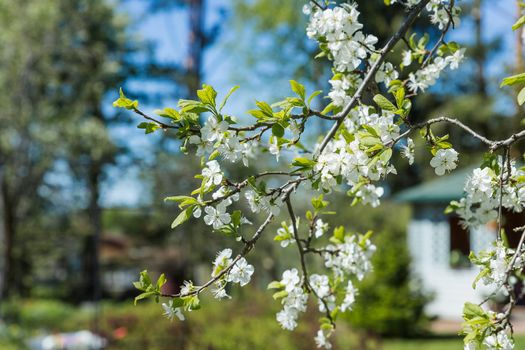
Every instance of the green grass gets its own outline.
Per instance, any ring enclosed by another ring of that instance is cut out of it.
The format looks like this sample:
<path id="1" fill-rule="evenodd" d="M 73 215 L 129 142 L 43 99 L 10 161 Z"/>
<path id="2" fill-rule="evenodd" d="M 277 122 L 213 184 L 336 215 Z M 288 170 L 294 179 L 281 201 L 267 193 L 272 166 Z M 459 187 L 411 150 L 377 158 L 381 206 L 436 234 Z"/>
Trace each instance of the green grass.
<path id="1" fill-rule="evenodd" d="M 384 346 L 382 350 L 463 350 L 463 345 L 461 339 L 422 339 L 420 340 L 393 340 L 385 341 Z M 515 349 L 521 349 L 525 348 L 525 336 L 517 336 L 516 339 L 516 344 Z"/>
<path id="2" fill-rule="evenodd" d="M 268 297 L 260 293 L 251 293 L 247 302 L 242 302 L 243 298 L 219 303 L 212 300 L 205 300 L 206 308 L 201 311 L 188 313 L 186 322 L 170 322 L 162 316 L 162 310 L 158 304 L 144 302 L 135 307 L 131 302 L 119 303 L 103 303 L 100 330 L 110 342 L 108 350 L 170 350 L 174 349 L 189 350 L 209 349 L 220 350 L 256 350 L 277 349 L 282 350 L 315 349 L 313 338 L 318 329 L 318 314 L 314 308 L 303 315 L 296 331 L 290 332 L 282 330 L 275 320 L 275 313 L 279 308 L 279 304 L 268 301 Z M 28 350 L 23 344 L 25 340 L 39 334 L 56 332 L 64 332 L 90 328 L 92 317 L 91 312 L 52 300 L 19 300 L 10 304 L 4 304 L 2 309 L 6 316 L 7 327 L 0 326 L 0 350 Z M 382 350 L 463 350 L 462 340 L 458 337 L 451 336 L 428 339 L 414 339 L 384 340 Z M 339 323 L 334 342 L 334 350 L 357 349 L 359 338 L 346 323 Z M 525 349 L 525 335 L 516 338 L 516 349 Z M 126 333 L 121 337 L 116 337 L 116 330 Z"/>

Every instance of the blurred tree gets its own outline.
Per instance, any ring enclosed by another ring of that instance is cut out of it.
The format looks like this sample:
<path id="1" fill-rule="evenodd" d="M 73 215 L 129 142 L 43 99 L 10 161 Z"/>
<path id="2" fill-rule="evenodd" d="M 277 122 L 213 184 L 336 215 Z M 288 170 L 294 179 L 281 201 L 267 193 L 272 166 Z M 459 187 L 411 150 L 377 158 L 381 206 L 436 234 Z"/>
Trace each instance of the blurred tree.
<path id="1" fill-rule="evenodd" d="M 0 35 L 5 46 L 0 49 L 0 65 L 4 68 L 0 75 L 1 104 L 4 111 L 0 117 L 3 126 L 0 130 L 0 168 L 3 228 L 5 232 L 2 295 L 19 293 L 30 290 L 24 279 L 32 258 L 25 247 L 30 243 L 19 234 L 20 225 L 37 215 L 48 215 L 53 204 L 68 207 L 69 214 L 87 207 L 89 231 L 85 237 L 84 260 L 85 271 L 84 294 L 76 292 L 77 297 L 98 295 L 97 242 L 101 232 L 100 186 L 105 167 L 119 150 L 113 144 L 107 130 L 114 114 L 102 107 L 106 93 L 117 89 L 129 72 L 130 65 L 125 59 L 134 49 L 125 32 L 126 24 L 108 1 L 102 0 L 35 0 L 17 4 L 1 0 L 0 5 L 2 20 Z M 36 208 L 49 193 L 43 191 L 43 186 L 48 185 L 51 179 L 54 187 L 66 186 L 82 194 L 68 198 L 71 203 L 52 203 Z M 32 233 L 31 239 L 44 234 L 41 228 Z M 56 168 L 64 166 L 68 169 L 58 172 Z M 72 175 L 74 182 L 67 180 Z"/>
<path id="2" fill-rule="evenodd" d="M 0 91 L 0 103 L 2 110 L 0 118 L 0 171 L 1 220 L 2 246 L 1 299 L 11 293 L 24 291 L 23 280 L 27 258 L 26 249 L 29 242 L 20 242 L 18 235 L 21 225 L 37 207 L 41 210 L 38 190 L 48 172 L 52 169 L 54 160 L 58 153 L 61 121 L 56 107 L 52 101 L 57 94 L 59 77 L 54 67 L 55 62 L 53 51 L 49 49 L 57 44 L 53 29 L 58 25 L 59 11 L 47 1 L 35 1 L 28 3 L 13 2 L 2 0 L 0 4 L 0 39 L 3 44 L 0 50 Z"/>
<path id="3" fill-rule="evenodd" d="M 109 125 L 116 122 L 114 110 L 103 108 L 104 98 L 109 91 L 115 91 L 133 71 L 134 65 L 128 58 L 136 49 L 135 43 L 126 35 L 126 20 L 117 14 L 115 7 L 105 0 L 85 0 L 65 1 L 61 0 L 56 3 L 62 15 L 56 34 L 61 43 L 70 43 L 76 50 L 71 50 L 69 45 L 60 45 L 54 53 L 61 59 L 61 82 L 69 93 L 62 94 L 64 106 L 70 101 L 74 101 L 76 110 L 71 118 L 75 120 L 75 127 L 66 129 L 65 134 L 68 144 L 67 159 L 74 177 L 85 191 L 87 214 L 90 220 L 90 231 L 85 237 L 83 252 L 83 293 L 75 293 L 76 298 L 83 299 L 89 296 L 99 300 L 101 294 L 99 277 L 98 256 L 99 239 L 102 233 L 101 210 L 100 202 L 101 194 L 101 186 L 107 165 L 113 162 L 114 157 L 125 149 L 114 146 L 108 130 Z"/>

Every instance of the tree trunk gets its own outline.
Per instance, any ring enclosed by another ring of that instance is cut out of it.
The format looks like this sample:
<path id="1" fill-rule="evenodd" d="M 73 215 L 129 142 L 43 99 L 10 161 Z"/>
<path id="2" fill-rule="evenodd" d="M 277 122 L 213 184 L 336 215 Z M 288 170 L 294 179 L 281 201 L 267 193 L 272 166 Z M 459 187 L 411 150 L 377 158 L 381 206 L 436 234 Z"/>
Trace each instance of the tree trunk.
<path id="1" fill-rule="evenodd" d="M 84 268 L 85 272 L 84 276 L 85 280 L 84 283 L 85 287 L 84 292 L 87 299 L 97 303 L 101 298 L 101 284 L 100 277 L 99 254 L 99 245 L 102 228 L 101 217 L 101 210 L 99 202 L 100 198 L 99 188 L 100 184 L 100 179 L 101 167 L 99 163 L 93 160 L 89 168 L 89 172 L 87 180 L 90 197 L 88 211 L 91 227 L 91 233 L 86 239 L 84 253 Z"/>
<path id="2" fill-rule="evenodd" d="M 186 59 L 188 98 L 195 98 L 196 92 L 201 86 L 203 55 L 206 39 L 206 35 L 204 30 L 205 16 L 205 0 L 188 0 L 189 24 L 189 36 L 188 40 L 189 48 L 188 55 Z"/>
<path id="3" fill-rule="evenodd" d="M 474 19 L 475 29 L 475 38 L 476 42 L 475 51 L 475 58 L 477 69 L 477 78 L 478 92 L 482 97 L 487 95 L 486 87 L 485 70 L 484 72 L 486 59 L 485 54 L 485 50 L 483 46 L 482 27 L 482 18 L 481 14 L 482 8 L 482 0 L 474 0 L 474 3 L 472 11 L 472 15 Z"/>
<path id="4" fill-rule="evenodd" d="M 7 184 L 5 180 L 2 180 L 0 192 L 1 200 L 1 207 L 2 229 L 4 237 L 3 268 L 0 295 L 0 299 L 5 298 L 12 294 L 18 288 L 17 277 L 15 270 L 15 265 L 14 248 L 16 233 L 16 217 L 15 208 L 16 204 L 10 200 L 9 194 L 7 190 Z"/>

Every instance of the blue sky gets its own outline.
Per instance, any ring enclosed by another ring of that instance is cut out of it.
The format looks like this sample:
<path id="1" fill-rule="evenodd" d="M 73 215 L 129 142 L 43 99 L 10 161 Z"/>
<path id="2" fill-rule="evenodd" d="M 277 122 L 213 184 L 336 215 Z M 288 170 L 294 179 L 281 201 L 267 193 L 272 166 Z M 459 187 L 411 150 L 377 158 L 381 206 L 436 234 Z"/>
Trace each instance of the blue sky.
<path id="1" fill-rule="evenodd" d="M 128 0 L 120 9 L 130 18 L 133 25 L 131 30 L 132 34 L 142 39 L 154 42 L 156 46 L 155 54 L 158 59 L 167 62 L 181 62 L 187 50 L 186 39 L 188 35 L 186 14 L 183 10 L 177 9 L 160 13 L 149 13 L 146 9 L 147 0 Z M 491 88 L 496 89 L 499 81 L 505 74 L 505 66 L 512 64 L 515 56 L 513 49 L 515 37 L 510 27 L 516 17 L 516 9 L 515 0 L 485 0 L 483 10 L 484 38 L 490 40 L 497 38 L 502 40 L 503 51 L 488 67 L 489 79 L 492 83 Z M 229 0 L 208 0 L 206 21 L 210 26 L 218 21 L 221 9 L 226 10 L 227 14 L 222 33 L 215 45 L 205 52 L 204 81 L 214 86 L 220 93 L 239 83 L 232 80 L 232 72 L 239 58 L 231 48 L 227 52 L 224 38 L 231 38 L 232 33 L 228 31 L 228 16 L 231 16 Z M 133 206 L 144 200 L 143 196 L 146 191 L 137 180 L 138 171 L 135 167 L 122 172 L 113 171 L 105 187 L 103 202 L 104 206 Z M 137 149 L 149 149 L 151 135 L 146 135 L 133 127 L 114 129 L 112 134 L 118 139 L 133 139 L 132 145 Z M 250 92 L 242 89 L 236 94 L 232 104 L 228 111 L 239 116 L 248 108 L 255 98 Z M 461 43 L 472 41 L 474 32 L 472 23 L 465 22 L 452 33 L 452 39 Z M 283 90 L 287 88 L 289 77 L 281 77 L 272 83 L 272 90 Z M 145 110 L 149 112 L 160 106 L 145 106 Z M 174 105 L 176 101 L 165 101 L 169 105 Z M 263 86 L 255 89 L 257 91 L 264 90 Z M 145 198 L 146 202 L 151 198 Z"/>

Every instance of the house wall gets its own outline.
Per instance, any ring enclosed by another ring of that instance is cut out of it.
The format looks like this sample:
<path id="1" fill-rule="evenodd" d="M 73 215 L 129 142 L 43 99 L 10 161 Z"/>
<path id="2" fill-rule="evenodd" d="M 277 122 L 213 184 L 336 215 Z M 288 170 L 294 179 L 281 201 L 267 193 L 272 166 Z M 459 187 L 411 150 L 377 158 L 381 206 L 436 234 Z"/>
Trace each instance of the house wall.
<path id="1" fill-rule="evenodd" d="M 477 268 L 451 268 L 450 263 L 450 228 L 448 218 L 443 212 L 443 206 L 436 207 L 428 206 L 421 206 L 415 210 L 413 219 L 409 225 L 407 237 L 409 249 L 413 260 L 412 268 L 416 275 L 422 280 L 423 286 L 427 291 L 434 293 L 434 300 L 428 305 L 427 314 L 447 319 L 461 319 L 464 301 L 478 302 L 482 301 L 484 297 L 491 292 L 485 288 L 473 290 L 472 283 L 478 273 Z M 485 228 L 481 228 L 470 233 L 471 250 L 478 251 L 487 248 L 495 237 L 495 233 Z"/>

